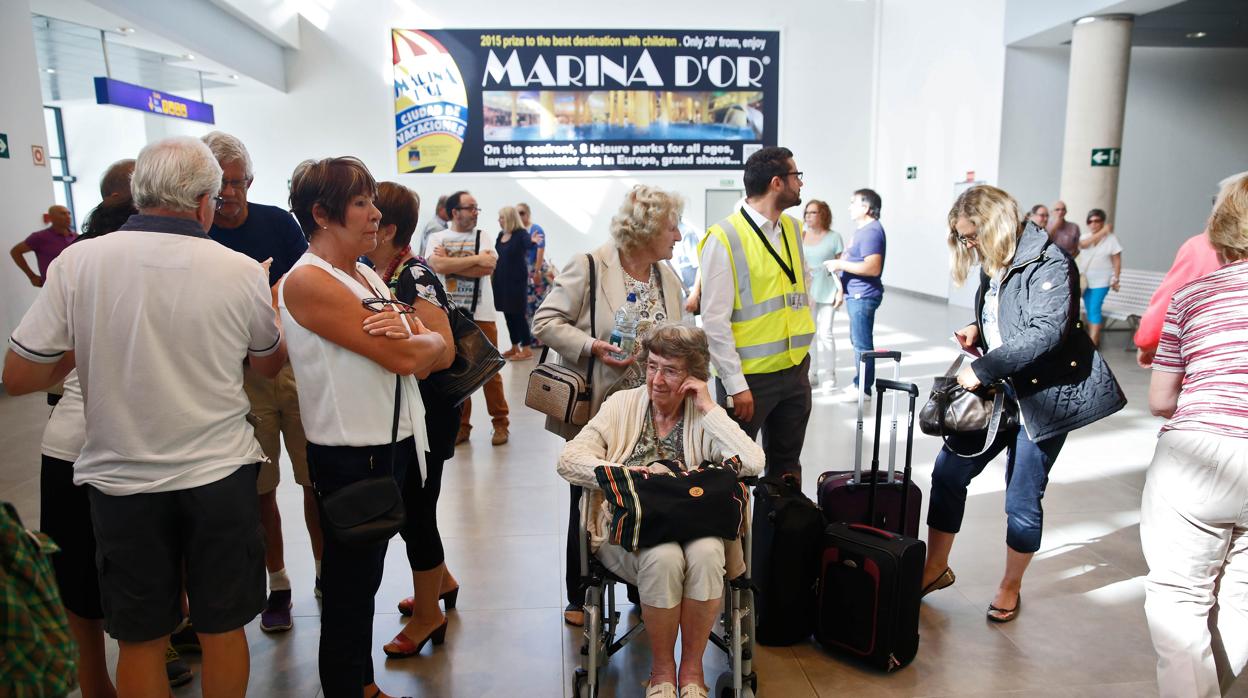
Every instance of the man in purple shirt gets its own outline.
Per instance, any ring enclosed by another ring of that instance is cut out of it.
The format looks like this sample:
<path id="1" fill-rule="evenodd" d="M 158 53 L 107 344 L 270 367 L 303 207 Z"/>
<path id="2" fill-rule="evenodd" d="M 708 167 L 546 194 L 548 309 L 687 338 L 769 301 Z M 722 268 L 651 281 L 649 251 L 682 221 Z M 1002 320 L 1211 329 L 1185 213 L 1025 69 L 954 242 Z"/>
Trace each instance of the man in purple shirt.
<path id="1" fill-rule="evenodd" d="M 44 219 L 52 225 L 47 228 L 32 233 L 12 248 L 10 254 L 16 264 L 36 287 L 42 287 L 46 272 L 51 263 L 66 247 L 77 239 L 77 234 L 73 231 L 70 212 L 65 206 L 55 205 L 48 209 Z M 38 269 L 38 275 L 31 269 L 24 255 L 30 252 L 35 252 Z"/>
<path id="2" fill-rule="evenodd" d="M 1081 231 L 1077 224 L 1066 219 L 1067 213 L 1067 206 L 1065 202 L 1058 200 L 1052 208 L 1053 217 L 1049 223 L 1047 230 L 1051 241 L 1066 252 L 1072 258 L 1077 257 L 1079 253 L 1079 242 Z"/>

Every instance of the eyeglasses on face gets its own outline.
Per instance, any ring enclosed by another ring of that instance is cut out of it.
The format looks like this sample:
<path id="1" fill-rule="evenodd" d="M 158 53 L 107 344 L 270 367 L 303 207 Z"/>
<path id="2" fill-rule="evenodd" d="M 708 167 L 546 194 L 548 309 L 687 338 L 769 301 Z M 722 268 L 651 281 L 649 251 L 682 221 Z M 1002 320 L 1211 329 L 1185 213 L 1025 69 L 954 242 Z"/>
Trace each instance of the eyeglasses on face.
<path id="1" fill-rule="evenodd" d="M 456 208 L 455 210 L 459 210 L 471 212 L 475 213 L 481 210 L 479 206 L 474 205 L 472 206 L 461 206 Z"/>
<path id="2" fill-rule="evenodd" d="M 404 302 L 392 299 L 375 298 L 366 298 L 362 300 L 362 306 L 372 312 L 378 312 L 391 311 L 401 314 L 411 314 L 416 312 L 416 309 L 411 305 Z"/>
<path id="3" fill-rule="evenodd" d="M 648 374 L 656 374 L 665 380 L 673 381 L 682 379 L 689 374 L 687 370 L 671 368 L 673 367 L 662 366 L 651 361 L 646 362 L 646 369 Z"/>
<path id="4" fill-rule="evenodd" d="M 797 178 L 799 182 L 804 181 L 804 172 L 800 171 L 790 171 L 783 174 L 782 177 L 793 176 Z"/>
<path id="5" fill-rule="evenodd" d="M 1101 218 L 1091 218 L 1087 219 L 1087 224 L 1098 223 L 1103 223 L 1105 219 Z"/>
<path id="6" fill-rule="evenodd" d="M 242 189 L 250 185 L 248 179 L 222 179 L 222 190 L 227 188 Z"/>

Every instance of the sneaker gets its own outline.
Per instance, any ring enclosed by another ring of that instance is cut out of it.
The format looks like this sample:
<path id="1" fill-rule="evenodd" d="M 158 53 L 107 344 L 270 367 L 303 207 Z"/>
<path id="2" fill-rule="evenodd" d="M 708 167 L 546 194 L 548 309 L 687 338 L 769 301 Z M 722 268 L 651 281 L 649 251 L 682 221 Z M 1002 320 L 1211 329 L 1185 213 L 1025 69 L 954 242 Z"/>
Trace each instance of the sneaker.
<path id="1" fill-rule="evenodd" d="M 492 445 L 497 446 L 507 443 L 509 439 L 509 432 L 507 428 L 494 429 L 494 431 L 491 440 Z"/>
<path id="2" fill-rule="evenodd" d="M 321 579 L 318 575 L 315 579 L 314 591 L 314 595 L 318 600 L 322 598 L 322 592 Z"/>
<path id="3" fill-rule="evenodd" d="M 263 632 L 279 632 L 291 630 L 293 623 L 291 613 L 291 590 L 276 590 L 270 592 L 265 608 L 261 615 L 260 627 Z"/>
<path id="4" fill-rule="evenodd" d="M 168 681 L 171 687 L 177 687 L 182 686 L 190 682 L 193 678 L 193 674 L 191 668 L 180 656 L 176 649 L 172 645 L 168 645 L 166 653 L 166 668 Z"/>
<path id="5" fill-rule="evenodd" d="M 180 654 L 201 654 L 202 650 L 198 635 L 189 621 L 181 629 L 173 633 L 170 638 L 170 643 L 175 651 Z"/>

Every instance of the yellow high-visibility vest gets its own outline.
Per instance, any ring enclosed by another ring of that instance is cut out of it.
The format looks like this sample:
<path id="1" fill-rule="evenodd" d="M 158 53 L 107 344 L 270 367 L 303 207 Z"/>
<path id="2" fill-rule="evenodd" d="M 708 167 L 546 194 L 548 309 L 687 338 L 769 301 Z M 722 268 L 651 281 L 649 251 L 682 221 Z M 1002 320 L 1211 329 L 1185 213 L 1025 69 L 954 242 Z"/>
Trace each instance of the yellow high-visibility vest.
<path id="1" fill-rule="evenodd" d="M 699 246 L 699 256 L 707 240 L 713 237 L 727 250 L 733 273 L 735 291 L 731 327 L 744 374 L 771 373 L 799 365 L 807 355 L 815 330 L 813 315 L 809 307 L 804 275 L 801 241 L 793 220 L 785 214 L 781 216 L 782 241 L 774 251 L 793 270 L 794 282 L 790 280 L 742 210 L 738 210 L 726 219 L 710 227 Z"/>

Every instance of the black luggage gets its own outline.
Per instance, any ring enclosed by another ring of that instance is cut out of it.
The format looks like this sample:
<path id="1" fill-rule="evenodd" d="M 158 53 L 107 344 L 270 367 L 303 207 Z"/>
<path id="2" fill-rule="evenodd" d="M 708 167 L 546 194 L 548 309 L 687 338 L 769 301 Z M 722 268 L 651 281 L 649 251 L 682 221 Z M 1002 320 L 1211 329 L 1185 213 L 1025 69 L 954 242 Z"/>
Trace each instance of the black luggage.
<path id="1" fill-rule="evenodd" d="M 822 516 L 813 502 L 801 492 L 799 484 L 786 477 L 765 477 L 759 479 L 755 492 L 751 575 L 760 592 L 755 595 L 757 617 L 756 638 L 761 645 L 786 646 L 807 640 L 814 631 L 816 615 L 816 590 L 824 531 Z"/>
<path id="2" fill-rule="evenodd" d="M 918 628 L 922 578 L 926 552 L 925 542 L 906 535 L 858 523 L 831 523 L 825 530 L 818 595 L 818 617 L 815 635 L 817 641 L 827 649 L 849 654 L 885 671 L 892 671 L 907 665 L 916 656 L 919 640 Z M 903 480 L 904 485 L 910 482 L 914 415 L 918 388 L 913 384 L 879 379 L 877 383 L 878 391 L 895 390 L 909 393 L 908 435 Z M 872 473 L 878 472 L 880 441 L 877 437 L 872 456 Z M 868 515 L 874 514 L 876 498 L 868 494 Z M 882 414 L 882 405 L 877 402 L 877 425 Z M 905 521 L 906 503 L 903 498 L 901 519 Z M 868 486 L 868 492 L 874 494 L 879 486 Z"/>
<path id="3" fill-rule="evenodd" d="M 903 484 L 895 470 L 897 427 L 897 413 L 896 394 L 892 398 L 892 414 L 888 469 L 883 472 L 873 471 L 864 478 L 861 468 L 864 433 L 864 393 L 859 393 L 853 470 L 829 471 L 821 474 L 817 482 L 817 493 L 819 506 L 827 523 L 862 523 L 888 530 L 895 530 L 911 537 L 918 535 L 922 504 L 922 492 L 915 483 Z M 894 381 L 899 380 L 901 352 L 896 351 L 863 352 L 859 369 L 860 376 L 865 376 L 865 362 L 891 358 L 894 362 Z M 875 428 L 875 446 L 877 454 L 882 431 L 881 410 L 883 395 L 877 389 L 875 397 L 877 405 L 877 418 Z M 875 517 L 868 517 L 868 492 L 876 491 Z M 904 509 L 906 513 L 905 526 L 901 528 L 897 522 Z M 872 478 L 878 483 L 879 487 L 871 488 Z"/>

